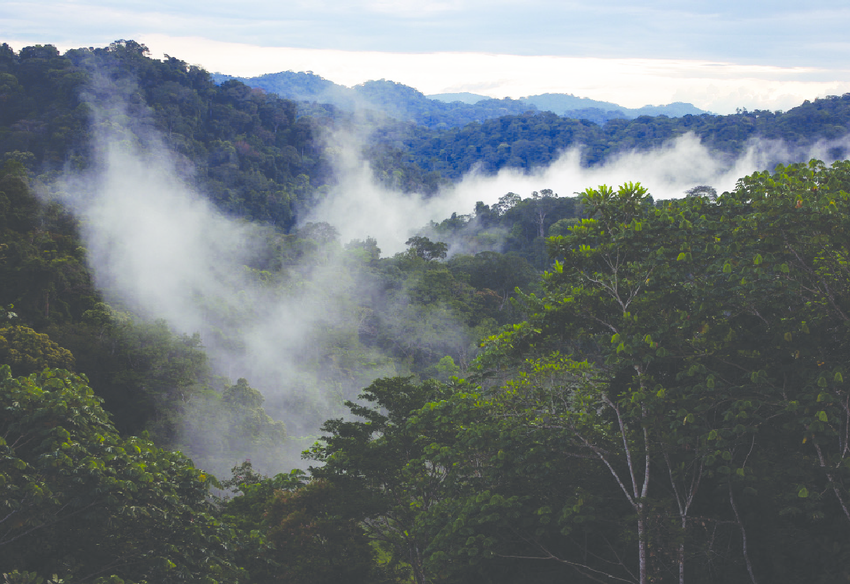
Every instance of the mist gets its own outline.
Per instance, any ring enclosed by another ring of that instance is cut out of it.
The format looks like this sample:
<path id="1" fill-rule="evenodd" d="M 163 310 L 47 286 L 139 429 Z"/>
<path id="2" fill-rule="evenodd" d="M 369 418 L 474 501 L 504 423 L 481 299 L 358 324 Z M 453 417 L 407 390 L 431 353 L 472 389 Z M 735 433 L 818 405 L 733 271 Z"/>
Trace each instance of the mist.
<path id="1" fill-rule="evenodd" d="M 215 373 L 233 381 L 243 377 L 264 395 L 266 412 L 286 423 L 289 432 L 288 447 L 248 454 L 268 473 L 302 465 L 297 454 L 315 438 L 322 420 L 346 413 L 343 403 L 376 378 L 409 373 L 402 364 L 373 348 L 358 346 L 358 362 L 345 362 L 368 315 L 352 298 L 376 293 L 368 271 L 345 255 L 341 244 L 372 237 L 387 257 L 406 250 L 405 241 L 430 223 L 473 210 L 477 201 L 492 204 L 509 191 L 524 196 L 546 188 L 567 197 L 590 187 L 640 181 L 656 199 L 682 197 L 692 186 L 710 185 L 719 192 L 732 189 L 737 179 L 777 161 L 823 156 L 836 144 L 820 144 L 809 152 L 798 152 L 776 143 L 751 143 L 740 158 L 731 160 L 713 156 L 694 135 L 685 135 L 654 151 L 625 153 L 593 168 L 582 168 L 580 147 L 567 151 L 549 167 L 526 173 L 506 169 L 491 177 L 473 171 L 455 185 L 431 197 L 395 192 L 376 183 L 370 166 L 360 157 L 361 145 L 355 137 L 339 134 L 327 137 L 335 149 L 337 185 L 322 202 L 301 219 L 299 227 L 307 233 L 311 224 L 329 224 L 339 235 L 316 243 L 298 259 L 271 273 L 266 267 L 289 237 L 273 229 L 222 215 L 197 188 L 186 159 L 168 150 L 143 104 L 130 107 L 124 97 L 132 88 L 117 90 L 101 77 L 87 98 L 92 109 L 98 163 L 90 173 L 68 173 L 54 195 L 80 218 L 82 234 L 97 285 L 109 303 L 144 320 L 164 319 L 176 334 L 199 334 Z M 409 305 L 402 299 L 387 307 L 387 317 L 406 323 L 391 329 L 400 336 L 417 339 L 417 326 L 430 326 L 445 338 L 455 338 L 458 346 L 471 343 L 444 312 L 433 323 L 403 313 Z M 210 401 L 188 406 L 187 415 L 214 422 L 188 425 L 180 441 L 188 450 L 216 439 L 215 412 L 210 413 Z M 201 457 L 195 461 L 222 476 L 245 452 L 214 460 Z"/>
<path id="2" fill-rule="evenodd" d="M 581 146 L 567 150 L 550 166 L 526 172 L 508 167 L 493 175 L 486 175 L 473 170 L 454 186 L 429 198 L 391 191 L 375 182 L 368 164 L 357 157 L 355 146 L 350 146 L 342 160 L 340 185 L 310 214 L 310 220 L 327 222 L 336 227 L 344 240 L 369 235 L 376 238 L 382 250 L 390 254 L 404 250 L 406 240 L 431 222 L 439 222 L 455 213 L 470 214 L 479 200 L 490 206 L 509 191 L 528 198 L 535 191 L 550 189 L 560 196 L 575 196 L 589 187 L 594 188 L 604 184 L 615 187 L 628 182 L 640 182 L 656 200 L 683 198 L 689 189 L 703 185 L 714 187 L 718 194 L 733 190 L 738 179 L 757 171 L 773 170 L 776 164 L 805 161 L 815 158 L 831 163 L 830 150 L 850 145 L 850 138 L 816 144 L 807 148 L 791 147 L 779 141 L 754 140 L 747 144 L 743 154 L 736 158 L 713 153 L 691 132 L 669 142 L 657 149 L 646 151 L 629 151 L 609 158 L 606 162 L 590 167 L 581 165 Z"/>
<path id="3" fill-rule="evenodd" d="M 347 311 L 345 300 L 358 279 L 333 253 L 315 255 L 293 269 L 300 272 L 291 279 L 295 286 L 288 285 L 289 272 L 275 275 L 273 281 L 250 266 L 260 263 L 270 253 L 268 244 L 269 230 L 221 214 L 198 192 L 188 186 L 162 144 L 153 150 L 108 139 L 101 145 L 102 161 L 95 175 L 73 177 L 65 188 L 64 202 L 81 218 L 82 234 L 97 284 L 108 302 L 147 320 L 164 319 L 176 333 L 187 334 L 199 333 L 215 372 L 233 381 L 243 377 L 264 394 L 266 411 L 285 422 L 291 437 L 316 433 L 320 422 L 331 413 L 340 413 L 342 396 L 330 404 L 321 384 L 333 384 L 335 380 L 316 378 L 317 361 L 334 341 L 334 331 L 356 330 L 358 314 Z M 376 365 L 355 381 L 359 387 L 336 388 L 338 394 L 349 398 L 375 378 L 398 373 L 376 356 Z M 195 435 L 180 439 L 188 446 L 209 441 L 216 428 L 195 427 Z M 299 443 L 298 452 L 287 452 L 287 464 L 298 467 L 297 454 L 309 444 Z M 253 453 L 252 458 L 275 464 L 271 457 Z"/>

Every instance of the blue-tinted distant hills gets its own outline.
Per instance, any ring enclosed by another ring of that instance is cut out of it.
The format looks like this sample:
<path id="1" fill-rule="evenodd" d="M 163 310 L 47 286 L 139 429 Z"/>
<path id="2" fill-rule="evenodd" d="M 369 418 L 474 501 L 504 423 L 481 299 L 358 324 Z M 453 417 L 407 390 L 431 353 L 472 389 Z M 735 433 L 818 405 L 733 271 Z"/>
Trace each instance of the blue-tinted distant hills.
<path id="1" fill-rule="evenodd" d="M 458 102 L 469 104 L 471 105 L 483 100 L 489 99 L 488 96 L 466 92 L 461 92 L 459 93 L 451 93 L 433 94 L 427 95 L 428 98 L 447 103 Z"/>
<path id="2" fill-rule="evenodd" d="M 350 88 L 337 84 L 311 72 L 296 72 L 288 71 L 247 78 L 233 77 L 217 73 L 212 76 L 218 84 L 230 79 L 236 79 L 248 85 L 295 101 L 331 105 L 344 111 L 369 110 L 400 121 L 407 121 L 431 128 L 461 127 L 471 122 L 479 122 L 507 115 L 517 115 L 531 111 L 550 111 L 566 118 L 584 119 L 601 125 L 612 119 L 633 119 L 644 115 L 676 117 L 708 113 L 689 104 L 679 102 L 667 105 L 626 108 L 616 104 L 563 94 L 545 94 L 516 99 L 494 99 L 471 93 L 450 93 L 427 96 L 412 87 L 386 80 L 370 81 Z"/>
<path id="3" fill-rule="evenodd" d="M 534 106 L 541 111 L 550 111 L 559 115 L 570 117 L 571 114 L 584 111 L 618 112 L 627 119 L 631 119 L 644 115 L 654 116 L 663 115 L 670 117 L 681 117 L 685 115 L 697 115 L 709 113 L 696 107 L 689 103 L 677 102 L 671 104 L 657 106 L 649 105 L 638 108 L 627 108 L 614 103 L 595 100 L 588 98 L 579 97 L 569 94 L 556 94 L 548 93 L 521 98 L 520 101 Z M 473 104 L 490 98 L 477 94 L 464 92 L 456 93 L 430 94 L 428 98 L 449 103 L 456 101 L 468 104 Z"/>

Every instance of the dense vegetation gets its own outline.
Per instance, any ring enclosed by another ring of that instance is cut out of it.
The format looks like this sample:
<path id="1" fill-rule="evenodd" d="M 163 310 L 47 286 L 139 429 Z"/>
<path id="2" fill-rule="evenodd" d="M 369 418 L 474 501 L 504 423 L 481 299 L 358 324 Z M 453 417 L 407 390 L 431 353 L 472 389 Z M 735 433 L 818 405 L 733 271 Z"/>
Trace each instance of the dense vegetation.
<path id="1" fill-rule="evenodd" d="M 329 104 L 346 111 L 367 110 L 402 121 L 409 121 L 434 129 L 456 127 L 497 117 L 522 114 L 528 111 L 549 111 L 568 118 L 587 119 L 601 124 L 611 119 L 632 119 L 643 115 L 654 116 L 666 115 L 676 117 L 689 114 L 698 115 L 705 112 L 689 104 L 677 103 L 664 106 L 646 106 L 636 109 L 624 108 L 616 104 L 562 94 L 544 94 L 515 99 L 495 99 L 469 94 L 459 94 L 466 99 L 449 99 L 450 94 L 429 97 L 410 87 L 387 80 L 371 81 L 349 88 L 334 83 L 312 73 L 287 71 L 248 78 L 235 77 L 218 73 L 211 76 L 218 84 L 234 78 L 250 86 L 299 102 Z"/>
<path id="2" fill-rule="evenodd" d="M 791 150 L 787 153 L 778 153 L 773 163 L 793 162 L 799 153 L 794 150 L 809 148 L 819 141 L 837 140 L 845 136 L 850 128 L 850 94 L 807 102 L 785 113 L 765 111 L 744 111 L 731 115 L 688 115 L 676 118 L 642 116 L 632 120 L 614 119 L 600 125 L 587 120 L 573 119 L 546 112 L 506 116 L 439 132 L 411 127 L 395 136 L 399 153 L 393 153 L 389 142 L 382 147 L 391 149 L 384 156 L 400 156 L 404 173 L 413 175 L 437 173 L 444 178 L 457 179 L 474 167 L 485 174 L 505 168 L 529 170 L 552 163 L 567 149 L 580 146 L 582 164 L 593 165 L 603 162 L 613 155 L 631 150 L 649 150 L 690 132 L 694 133 L 706 147 L 729 160 L 741 154 L 753 139 L 780 141 Z M 835 143 L 828 154 L 835 159 L 843 159 L 846 154 L 845 146 Z"/>
<path id="3" fill-rule="evenodd" d="M 127 40 L 103 49 L 71 51 L 62 57 L 51 47 L 31 47 L 16 54 L 4 47 L 6 126 L 0 129 L 0 148 L 6 160 L 0 174 L 0 305 L 9 316 L 0 332 L 0 355 L 16 375 L 30 374 L 47 365 L 84 372 L 123 433 L 149 431 L 160 446 L 179 447 L 207 466 L 226 470 L 238 459 L 251 456 L 259 466 L 280 466 L 279 456 L 269 452 L 280 434 L 267 416 L 285 420 L 292 436 L 308 435 L 376 376 L 412 373 L 444 377 L 467 365 L 476 352 L 476 339 L 519 317 L 507 301 L 516 286 L 532 286 L 538 275 L 522 254 L 457 255 L 449 264 L 411 250 L 396 257 L 382 257 L 374 239 L 342 243 L 333 228 L 324 224 L 293 225 L 298 209 L 307 209 L 331 177 L 313 119 L 295 119 L 295 104 L 250 90 L 237 82 L 215 87 L 204 72 L 171 58 L 161 62 L 144 56 L 144 47 Z M 54 193 L 70 188 L 53 179 L 63 170 L 94 173 L 102 164 L 98 153 L 104 133 L 112 141 L 153 149 L 166 147 L 175 151 L 184 183 L 203 192 L 228 215 L 256 221 L 250 242 L 255 251 L 240 275 L 240 295 L 253 301 L 225 304 L 201 297 L 206 329 L 175 335 L 164 321 L 149 322 L 120 305 L 107 305 L 95 287 L 76 219 L 57 202 L 41 203 L 33 191 Z M 266 318 L 270 302 L 286 302 L 306 295 L 336 317 L 311 332 L 310 342 L 294 349 L 306 375 L 284 380 L 255 372 L 252 380 L 266 396 L 245 399 L 225 415 L 217 413 L 237 381 L 220 376 L 225 361 L 250 359 L 239 331 Z M 247 438 L 233 438 L 245 416 L 255 421 Z M 488 267 L 495 261 L 514 266 L 515 272 L 490 275 Z M 296 167 L 279 163 L 283 155 L 299 146 Z M 53 86 L 60 77 L 69 90 L 59 95 Z M 491 240 L 478 251 L 498 249 L 501 243 Z M 218 159 L 215 151 L 230 150 L 233 156 Z M 540 249 L 542 243 L 525 239 L 528 248 Z M 203 440 L 194 436 L 199 429 L 206 429 Z"/>
<path id="4" fill-rule="evenodd" d="M 331 178 L 312 119 L 296 119 L 295 104 L 232 82 L 217 87 L 206 72 L 172 57 L 161 62 L 146 56 L 147 48 L 132 41 L 119 41 L 106 48 L 72 50 L 61 56 L 52 45 L 28 47 L 15 54 L 6 44 L 0 48 L 0 94 L 3 106 L 0 116 L 0 151 L 8 158 L 19 158 L 30 170 L 41 173 L 71 168 L 86 169 L 96 164 L 95 138 L 105 130 L 114 130 L 118 119 L 134 124 L 135 140 L 147 140 L 152 129 L 160 135 L 170 150 L 186 159 L 187 175 L 225 212 L 290 228 L 294 223 L 297 206 L 310 203 L 318 188 Z"/>
<path id="5" fill-rule="evenodd" d="M 148 430 L 160 445 L 181 448 L 219 469 L 244 456 L 252 456 L 257 464 L 275 457 L 261 452 L 273 447 L 280 431 L 272 426 L 265 410 L 288 423 L 291 434 L 302 435 L 312 432 L 376 376 L 411 373 L 445 376 L 467 366 L 476 353 L 476 340 L 519 317 L 508 301 L 517 286 L 533 287 L 540 273 L 521 255 L 492 252 L 456 255 L 446 263 L 445 243 L 441 253 L 424 251 L 435 244 L 426 237 L 413 238 L 408 252 L 383 258 L 373 238 L 342 245 L 330 225 L 309 224 L 289 235 L 265 226 L 254 233 L 255 256 L 242 275 L 240 294 L 255 301 L 225 306 L 199 296 L 206 322 L 201 334 L 175 335 L 164 320 L 150 322 L 104 302 L 94 283 L 73 218 L 56 203 L 42 204 L 27 185 L 27 174 L 20 162 L 8 161 L 0 170 L 0 306 L 4 307 L 0 324 L 0 359 L 17 375 L 27 375 L 50 365 L 87 373 L 88 382 L 105 401 L 119 430 L 130 434 Z M 296 303 L 305 296 L 335 317 L 309 332 L 311 342 L 292 347 L 308 376 L 287 382 L 257 375 L 264 393 L 276 394 L 270 401 L 243 393 L 234 403 L 227 392 L 238 384 L 219 376 L 223 365 L 207 356 L 209 352 L 221 360 L 249 359 L 239 329 L 267 318 L 270 303 Z M 253 420 L 247 446 L 231 436 L 246 414 Z M 205 439 L 186 442 L 196 428 L 206 428 Z M 215 413 L 222 403 L 229 405 L 226 417 Z M 230 461 L 214 464 L 224 456 Z"/>
<path id="6" fill-rule="evenodd" d="M 514 193 L 427 227 L 407 241 L 407 251 L 384 258 L 374 239 L 343 242 L 328 224 L 297 224 L 297 217 L 335 180 L 317 131 L 323 120 L 298 114 L 295 104 L 231 81 L 216 87 L 207 74 L 176 59 L 151 60 L 141 45 L 121 40 L 108 48 L 58 52 L 50 46 L 0 50 L 0 153 L 0 531 L 0 571 L 7 582 L 254 582 L 599 582 L 840 582 L 850 579 L 850 396 L 845 386 L 850 325 L 850 162 L 794 164 L 742 178 L 733 192 L 655 202 L 641 185 L 589 188 L 579 197 L 560 197 L 546 188 L 525 198 Z M 105 298 L 95 285 L 76 217 L 56 202 L 34 196 L 65 188 L 55 176 L 70 169 L 98 170 L 98 134 L 155 148 L 154 131 L 185 163 L 182 181 L 206 193 L 225 214 L 255 221 L 250 240 L 257 251 L 244 266 L 238 305 L 204 304 L 207 328 L 196 334 L 175 334 L 167 321 L 150 321 Z M 590 146 L 597 130 L 624 141 L 618 127 L 658 138 L 693 128 L 711 147 L 732 153 L 750 136 L 782 137 L 797 145 L 844 135 L 847 97 L 810 102 L 785 114 L 762 112 L 689 119 L 651 118 L 597 125 L 538 114 L 493 120 L 492 130 L 547 141 L 535 120 L 580 130 Z M 251 360 L 237 330 L 268 317 L 255 300 L 297 298 L 337 308 L 292 349 L 308 374 L 281 388 L 268 378 L 232 380 L 223 375 L 223 359 Z M 304 449 L 309 470 L 263 476 L 292 444 Z M 382 139 L 425 130 L 392 124 L 378 133 L 366 152 L 407 152 Z M 399 180 L 416 156 L 405 153 L 382 170 Z M 478 140 L 487 122 L 458 131 L 458 139 Z"/>

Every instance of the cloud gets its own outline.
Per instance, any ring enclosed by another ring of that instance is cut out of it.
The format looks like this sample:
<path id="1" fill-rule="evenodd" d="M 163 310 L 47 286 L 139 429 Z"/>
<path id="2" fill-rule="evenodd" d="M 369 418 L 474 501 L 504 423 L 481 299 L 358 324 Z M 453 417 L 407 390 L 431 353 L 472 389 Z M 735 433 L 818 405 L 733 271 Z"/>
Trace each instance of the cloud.
<path id="1" fill-rule="evenodd" d="M 785 110 L 805 100 L 850 92 L 850 69 L 838 72 L 809 67 L 747 66 L 722 62 L 650 59 L 614 59 L 467 53 L 393 53 L 287 48 L 268 48 L 191 38 L 146 35 L 136 40 L 146 43 L 155 55 L 168 54 L 215 71 L 244 76 L 289 70 L 313 72 L 342 85 L 351 86 L 373 79 L 389 79 L 413 87 L 426 94 L 470 91 L 497 98 L 510 97 L 516 98 L 543 93 L 564 93 L 617 103 L 626 107 L 637 107 L 683 101 L 717 113 L 733 113 L 737 108 Z"/>
<path id="2" fill-rule="evenodd" d="M 720 193 L 734 189 L 737 180 L 756 171 L 771 170 L 779 162 L 807 161 L 813 157 L 831 162 L 830 153 L 834 146 L 850 147 L 850 140 L 819 143 L 808 149 L 793 149 L 778 141 L 754 141 L 735 159 L 711 153 L 694 134 L 686 134 L 655 150 L 626 152 L 594 167 L 582 167 L 580 148 L 569 150 L 550 166 L 529 173 L 507 168 L 494 175 L 470 173 L 454 186 L 426 199 L 412 195 L 393 192 L 374 183 L 370 168 L 353 153 L 357 151 L 348 137 L 337 141 L 346 153 L 339 165 L 340 184 L 306 220 L 329 222 L 340 231 L 343 241 L 370 236 L 375 238 L 384 253 L 392 254 L 405 249 L 405 241 L 433 221 L 438 223 L 454 214 L 470 214 L 478 201 L 491 205 L 510 191 L 527 198 L 535 191 L 550 189 L 561 196 L 572 196 L 603 184 L 616 187 L 627 182 L 640 182 L 656 200 L 684 197 L 687 190 L 700 185 L 712 186 Z"/>
<path id="3" fill-rule="evenodd" d="M 165 53 L 212 70 L 245 77 L 286 70 L 311 70 L 341 84 L 352 85 L 372 79 L 391 79 L 430 93 L 485 90 L 490 97 L 517 97 L 547 92 L 566 93 L 637 107 L 680 100 L 717 113 L 728 113 L 739 107 L 754 109 L 785 109 L 806 99 L 850 92 L 850 70 L 843 55 L 850 11 L 845 2 L 826 0 L 814 8 L 790 2 L 722 2 L 682 4 L 666 0 L 638 3 L 615 0 L 580 2 L 497 0 L 422 0 L 325 0 L 281 2 L 254 0 L 240 4 L 218 0 L 201 3 L 194 0 L 115 3 L 105 0 L 3 2 L 0 7 L 7 42 L 18 48 L 29 44 L 52 43 L 62 49 L 104 45 L 121 38 L 144 42 L 158 55 Z"/>
<path id="4" fill-rule="evenodd" d="M 401 0 L 374 0 L 365 4 L 365 8 L 378 13 L 385 14 L 407 19 L 414 18 L 432 17 L 436 15 L 442 15 L 448 13 L 455 13 L 461 10 L 460 3 L 445 1 Z"/>
<path id="5" fill-rule="evenodd" d="M 444 0 L 326 0 L 279 2 L 256 0 L 238 3 L 220 1 L 140 2 L 117 3 L 101 0 L 51 1 L 5 2 L 0 8 L 0 20 L 6 24 L 6 33 L 23 43 L 47 42 L 73 46 L 102 45 L 118 38 L 135 38 L 150 34 L 191 36 L 269 47 L 285 45 L 300 48 L 396 52 L 483 52 L 522 55 L 624 58 L 664 58 L 785 65 L 818 65 L 830 70 L 845 68 L 843 54 L 832 51 L 824 43 L 843 42 L 850 14 L 845 2 L 825 0 L 815 8 L 791 2 L 727 2 L 699 3 L 599 1 L 595 2 L 561 2 L 554 0 L 470 0 L 451 2 Z"/>
<path id="6" fill-rule="evenodd" d="M 356 339 L 362 315 L 352 299 L 355 291 L 369 298 L 371 281 L 348 262 L 321 248 L 307 261 L 292 265 L 269 283 L 245 266 L 259 265 L 271 247 L 263 241 L 285 244 L 285 236 L 222 216 L 201 194 L 188 186 L 186 163 L 164 147 L 142 107 L 129 112 L 119 98 L 115 103 L 91 102 L 95 115 L 93 132 L 99 135 L 100 163 L 92 175 L 68 177 L 61 199 L 79 215 L 95 279 L 110 300 L 148 318 L 164 318 L 180 333 L 199 332 L 218 371 L 233 379 L 245 377 L 266 396 L 269 410 L 284 417 L 295 434 L 314 432 L 320 422 L 336 412 L 342 398 L 350 397 L 376 377 L 400 373 L 379 354 L 360 354 L 367 365 L 353 372 L 334 369 L 334 358 L 348 359 L 346 339 Z M 598 168 L 581 168 L 577 149 L 565 153 L 554 165 L 526 175 L 507 169 L 492 177 L 472 173 L 455 186 L 427 200 L 374 185 L 370 169 L 357 157 L 357 142 L 348 136 L 336 136 L 339 186 L 308 219 L 331 223 L 340 231 L 343 242 L 374 236 L 386 255 L 403 250 L 405 240 L 429 222 L 472 211 L 477 200 L 492 204 L 509 191 L 525 196 L 547 187 L 564 196 L 604 183 L 642 182 L 656 198 L 679 197 L 691 186 L 708 183 L 719 191 L 731 188 L 739 177 L 789 154 L 778 144 L 753 144 L 745 156 L 735 161 L 714 158 L 694 136 L 685 136 L 656 151 L 626 153 Z M 408 316 L 404 326 L 390 329 L 407 338 L 416 338 L 417 326 L 438 326 L 447 335 L 456 333 L 450 322 L 424 323 Z M 389 308 L 389 317 L 402 319 L 403 301 Z M 121 96 L 118 87 L 91 94 Z M 821 144 L 818 152 L 828 152 L 829 144 Z"/>

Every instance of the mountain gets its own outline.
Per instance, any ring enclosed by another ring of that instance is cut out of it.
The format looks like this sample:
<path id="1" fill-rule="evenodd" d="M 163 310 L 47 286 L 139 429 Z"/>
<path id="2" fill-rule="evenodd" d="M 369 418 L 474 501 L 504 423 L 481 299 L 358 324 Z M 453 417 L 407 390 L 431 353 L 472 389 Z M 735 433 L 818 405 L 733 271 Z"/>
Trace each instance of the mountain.
<path id="1" fill-rule="evenodd" d="M 601 125 L 612 119 L 634 119 L 643 115 L 676 117 L 708 113 L 689 104 L 678 102 L 673 104 L 632 109 L 615 104 L 566 94 L 543 94 L 517 99 L 494 99 L 471 93 L 450 93 L 427 96 L 411 87 L 388 80 L 369 81 L 351 88 L 336 84 L 311 72 L 298 72 L 286 71 L 249 78 L 232 77 L 218 73 L 211 75 L 216 84 L 229 79 L 236 79 L 251 87 L 258 88 L 295 101 L 332 105 L 345 111 L 372 110 L 401 121 L 410 121 L 429 128 L 443 129 L 463 126 L 472 122 L 480 122 L 505 115 L 518 115 L 530 111 L 550 111 L 562 117 L 588 120 Z"/>
<path id="2" fill-rule="evenodd" d="M 467 92 L 463 92 L 459 93 L 453 93 L 431 94 L 426 96 L 431 99 L 448 103 L 459 102 L 472 105 L 483 100 L 490 99 L 486 96 Z"/>
<path id="3" fill-rule="evenodd" d="M 656 106 L 649 105 L 638 108 L 627 108 L 614 103 L 594 100 L 587 98 L 577 97 L 570 94 L 554 94 L 548 93 L 521 98 L 521 100 L 543 111 L 551 111 L 561 116 L 572 117 L 570 114 L 576 111 L 589 110 L 600 110 L 606 112 L 622 112 L 622 117 L 633 119 L 643 115 L 655 116 L 664 115 L 671 117 L 681 117 L 685 115 L 698 115 L 709 113 L 688 103 L 676 102 L 672 104 Z"/>
<path id="4" fill-rule="evenodd" d="M 850 162 L 797 164 L 751 175 L 715 199 L 708 184 L 658 205 L 639 184 L 593 189 L 576 199 L 543 187 L 527 198 L 502 190 L 523 182 L 474 182 L 483 200 L 411 236 L 403 252 L 385 257 L 366 229 L 398 224 L 399 208 L 414 222 L 427 220 L 415 196 L 395 197 L 389 189 L 361 194 L 359 179 L 333 173 L 343 145 L 322 135 L 361 116 L 303 101 L 298 104 L 232 79 L 215 86 L 206 72 L 172 57 L 155 61 L 134 41 L 117 41 L 106 48 L 0 47 L 0 518 L 0 564 L 5 582 L 382 582 L 639 582 L 729 582 L 846 583 L 850 554 L 847 451 L 848 254 Z M 789 111 L 626 118 L 603 103 L 577 102 L 575 112 L 620 115 L 603 126 L 507 99 L 441 105 L 411 88 L 382 79 L 336 94 L 407 119 L 536 108 L 445 130 L 389 119 L 369 135 L 363 150 L 378 179 L 399 190 L 495 171 L 541 169 L 572 147 L 583 146 L 582 162 L 591 166 L 624 152 L 657 148 L 688 132 L 730 161 L 756 139 L 789 156 L 815 145 L 832 159 L 846 157 L 850 123 L 850 94 L 808 101 Z M 338 91 L 335 85 L 308 73 L 290 79 L 292 90 L 313 98 Z M 101 164 L 97 136 L 107 132 L 118 160 L 147 149 L 152 154 L 124 164 Z M 305 222 L 309 209 L 326 203 L 340 213 L 334 224 Z M 283 471 L 305 447 L 310 474 Z M 700 165 L 690 152 L 662 163 L 676 170 Z M 604 167 L 587 181 L 630 180 Z M 179 314 L 188 334 L 173 333 L 164 317 Z M 76 219 L 62 201 L 84 210 Z"/>

